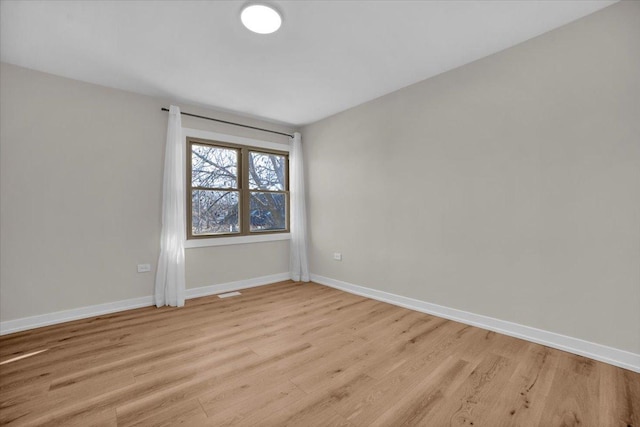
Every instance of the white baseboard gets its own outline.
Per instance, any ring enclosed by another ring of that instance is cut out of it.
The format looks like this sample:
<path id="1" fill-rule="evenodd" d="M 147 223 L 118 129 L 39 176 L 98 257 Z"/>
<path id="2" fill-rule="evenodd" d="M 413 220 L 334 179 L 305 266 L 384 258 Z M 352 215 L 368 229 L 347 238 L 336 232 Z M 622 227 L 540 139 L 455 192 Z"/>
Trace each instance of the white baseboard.
<path id="1" fill-rule="evenodd" d="M 153 296 L 146 296 L 131 299 L 89 306 L 40 315 L 0 322 L 0 335 L 4 335 L 25 330 L 81 319 L 127 310 L 154 305 Z M 260 286 L 290 279 L 289 272 L 220 284 L 189 289 L 185 290 L 185 298 L 189 299 L 236 290 Z"/>
<path id="2" fill-rule="evenodd" d="M 640 355 L 626 351 L 539 329 L 418 300 L 365 287 L 317 275 L 311 273 L 311 280 L 317 283 L 388 303 L 501 333 L 590 358 L 640 373 Z M 153 305 L 153 296 L 146 296 L 137 298 L 89 306 L 8 321 L 0 322 L 0 335 L 91 317 Z M 188 289 L 184 297 L 188 299 L 255 287 L 290 279 L 289 272 L 220 284 Z"/>
<path id="3" fill-rule="evenodd" d="M 91 317 L 153 305 L 153 296 L 145 296 L 131 299 L 83 307 L 51 313 L 12 320 L 0 322 L 0 335 L 4 335 L 25 330 Z"/>
<path id="4" fill-rule="evenodd" d="M 214 285 L 195 288 L 187 289 L 185 295 L 186 299 L 218 294 L 243 289 L 261 286 L 278 282 L 290 279 L 290 272 L 282 273 L 243 280 Z"/>
<path id="5" fill-rule="evenodd" d="M 504 334 L 572 353 L 640 373 L 640 355 L 626 351 L 539 329 L 439 305 L 344 282 L 315 274 L 311 274 L 311 280 L 317 283 L 352 293 L 406 308 Z"/>

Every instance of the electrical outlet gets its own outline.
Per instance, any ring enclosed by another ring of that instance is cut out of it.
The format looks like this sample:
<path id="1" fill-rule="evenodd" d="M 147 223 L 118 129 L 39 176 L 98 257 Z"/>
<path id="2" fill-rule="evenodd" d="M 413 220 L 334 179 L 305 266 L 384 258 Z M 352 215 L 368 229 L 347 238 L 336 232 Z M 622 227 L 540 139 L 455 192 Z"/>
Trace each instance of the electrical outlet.
<path id="1" fill-rule="evenodd" d="M 137 267 L 137 272 L 140 273 L 149 272 L 151 271 L 151 267 L 150 264 L 138 264 Z"/>
<path id="2" fill-rule="evenodd" d="M 338 252 L 335 252 L 333 255 L 333 259 L 337 261 L 342 261 L 342 254 Z"/>

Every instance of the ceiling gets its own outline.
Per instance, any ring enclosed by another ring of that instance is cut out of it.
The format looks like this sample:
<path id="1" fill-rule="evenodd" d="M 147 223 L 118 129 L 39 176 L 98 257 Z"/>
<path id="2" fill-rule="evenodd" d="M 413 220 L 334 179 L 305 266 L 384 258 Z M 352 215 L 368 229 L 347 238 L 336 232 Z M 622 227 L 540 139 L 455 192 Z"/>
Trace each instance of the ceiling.
<path id="1" fill-rule="evenodd" d="M 239 15 L 245 1 L 2 1 L 0 5 L 0 59 L 4 62 L 101 85 L 262 118 L 296 126 L 310 123 L 393 91 L 507 48 L 603 8 L 616 1 L 539 1 L 535 0 L 461 1 L 266 1 L 283 13 L 283 27 L 272 35 L 260 35 L 249 32 L 240 24 Z"/>

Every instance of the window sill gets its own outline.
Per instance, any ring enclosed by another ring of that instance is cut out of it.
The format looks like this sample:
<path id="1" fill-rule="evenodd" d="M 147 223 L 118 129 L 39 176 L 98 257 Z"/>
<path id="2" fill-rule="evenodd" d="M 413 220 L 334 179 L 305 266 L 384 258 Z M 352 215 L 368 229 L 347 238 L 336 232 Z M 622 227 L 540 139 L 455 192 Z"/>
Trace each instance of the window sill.
<path id="1" fill-rule="evenodd" d="M 274 241 L 290 240 L 290 233 L 276 233 L 274 234 L 243 236 L 223 237 L 203 239 L 196 239 L 186 240 L 184 245 L 185 249 L 215 246 L 222 246 L 238 244 L 245 244 Z"/>

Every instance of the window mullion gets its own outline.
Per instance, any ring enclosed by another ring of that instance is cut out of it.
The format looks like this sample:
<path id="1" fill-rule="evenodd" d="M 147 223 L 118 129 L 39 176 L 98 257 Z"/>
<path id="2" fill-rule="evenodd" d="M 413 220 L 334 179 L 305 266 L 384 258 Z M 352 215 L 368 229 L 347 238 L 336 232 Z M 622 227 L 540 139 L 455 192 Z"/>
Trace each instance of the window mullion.
<path id="1" fill-rule="evenodd" d="M 192 186 L 191 189 L 193 191 L 197 190 L 210 191 L 220 191 L 222 192 L 227 191 L 236 191 L 240 190 L 238 188 L 228 187 L 210 187 Z"/>
<path id="2" fill-rule="evenodd" d="M 241 171 L 241 180 L 242 184 L 241 193 L 241 233 L 244 235 L 249 235 L 250 227 L 250 202 L 249 179 L 249 150 L 242 148 L 241 151 L 242 164 Z"/>

